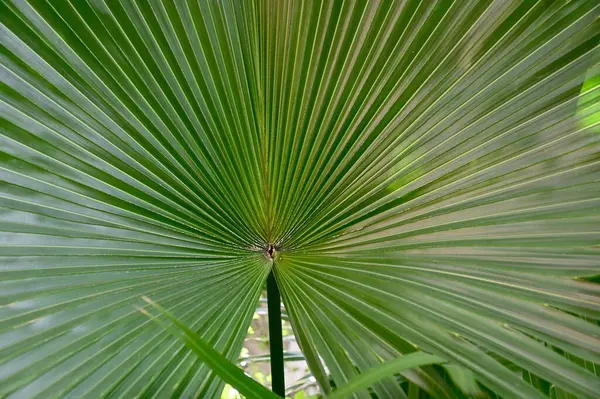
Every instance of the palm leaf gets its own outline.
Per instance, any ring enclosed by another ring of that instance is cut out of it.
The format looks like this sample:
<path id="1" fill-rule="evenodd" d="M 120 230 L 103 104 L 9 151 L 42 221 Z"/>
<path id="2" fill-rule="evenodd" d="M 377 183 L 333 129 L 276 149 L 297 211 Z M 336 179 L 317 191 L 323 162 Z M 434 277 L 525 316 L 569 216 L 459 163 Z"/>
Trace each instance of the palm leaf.
<path id="1" fill-rule="evenodd" d="M 145 296 L 144 298 L 149 304 L 169 321 L 164 321 L 154 316 L 144 308 L 138 308 L 142 313 L 146 314 L 186 344 L 195 354 L 228 383 L 247 398 L 270 399 L 279 398 L 279 396 L 264 387 L 245 374 L 213 348 L 184 324 L 163 308 Z M 384 378 L 396 374 L 401 371 L 426 365 L 445 362 L 445 360 L 437 356 L 420 352 L 417 352 L 380 364 L 355 378 L 345 385 L 337 389 L 331 395 L 327 395 L 328 399 L 338 399 L 350 396 L 355 392 L 366 388 Z"/>
<path id="2" fill-rule="evenodd" d="M 280 397 L 263 386 L 248 376 L 234 364 L 230 362 L 205 341 L 163 308 L 145 296 L 145 300 L 164 316 L 169 321 L 165 321 L 153 317 L 147 310 L 140 308 L 142 312 L 153 318 L 156 322 L 164 327 L 181 340 L 203 361 L 223 379 L 246 397 L 260 399 L 276 399 Z"/>
<path id="3" fill-rule="evenodd" d="M 492 392 L 503 397 L 566 396 L 595 397 L 600 387 L 596 364 L 600 363 L 599 215 L 600 131 L 600 6 L 594 1 L 321 1 L 101 1 L 0 0 L 0 397 L 117 397 L 146 396 L 217 397 L 225 383 L 184 345 L 135 309 L 149 295 L 229 361 L 236 361 L 267 275 L 273 270 L 299 344 L 315 377 L 326 394 L 383 363 L 420 350 L 448 359 L 465 390 Z M 457 393 L 442 367 L 426 366 L 401 372 L 412 385 L 406 393 L 390 375 L 371 385 L 371 392 L 383 399 L 423 393 L 451 398 Z M 274 261 L 262 254 L 270 243 L 277 249 Z M 368 399 L 365 388 L 352 395 Z"/>

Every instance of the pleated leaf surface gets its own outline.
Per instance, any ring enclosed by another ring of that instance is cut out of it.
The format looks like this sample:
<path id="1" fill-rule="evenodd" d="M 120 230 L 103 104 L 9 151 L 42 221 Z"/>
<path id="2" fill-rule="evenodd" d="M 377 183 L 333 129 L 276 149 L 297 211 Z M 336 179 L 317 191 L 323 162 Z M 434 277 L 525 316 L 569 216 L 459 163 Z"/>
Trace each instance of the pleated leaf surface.
<path id="1" fill-rule="evenodd" d="M 448 367 L 430 366 L 401 373 L 411 384 L 408 394 L 391 376 L 355 394 L 354 398 L 401 398 L 415 392 L 437 397 L 487 394 L 510 398 L 574 395 L 594 399 L 600 390 L 597 366 L 600 362 L 600 151 L 600 5 L 595 1 L 342 1 L 192 0 L 188 1 L 0 0 L 0 398 L 219 397 L 224 383 L 175 338 L 136 309 L 148 295 L 233 362 L 237 359 L 268 273 L 273 269 L 298 342 L 324 393 L 385 361 L 419 350 L 447 359 Z M 274 261 L 262 254 L 269 243 L 276 247 Z"/>

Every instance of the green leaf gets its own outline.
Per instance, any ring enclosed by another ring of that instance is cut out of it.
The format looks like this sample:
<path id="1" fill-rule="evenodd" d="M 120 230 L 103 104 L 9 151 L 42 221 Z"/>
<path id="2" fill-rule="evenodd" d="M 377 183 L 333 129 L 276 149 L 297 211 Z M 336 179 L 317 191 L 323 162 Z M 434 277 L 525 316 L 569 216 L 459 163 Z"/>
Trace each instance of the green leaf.
<path id="1" fill-rule="evenodd" d="M 447 364 L 449 365 L 444 365 L 444 368 L 448 373 L 450 377 L 460 390 L 463 393 L 470 396 L 477 396 L 481 391 L 478 385 L 473 372 L 463 367 L 452 364 Z"/>
<path id="2" fill-rule="evenodd" d="M 144 309 L 139 309 L 180 339 L 206 364 L 227 383 L 229 384 L 246 397 L 260 399 L 279 398 L 279 396 L 268 390 L 262 385 L 246 375 L 243 371 L 218 352 L 207 342 L 159 305 L 145 296 L 143 299 L 170 321 L 171 323 L 161 321 L 160 319 L 154 317 Z"/>
<path id="3" fill-rule="evenodd" d="M 342 399 L 350 396 L 354 393 L 366 388 L 383 379 L 411 368 L 420 367 L 431 364 L 436 364 L 446 362 L 443 358 L 421 352 L 415 352 L 381 364 L 368 370 L 337 389 L 326 397 L 329 399 Z"/>
<path id="4" fill-rule="evenodd" d="M 247 397 L 252 398 L 275 398 L 279 397 L 246 375 L 234 364 L 211 347 L 207 342 L 159 305 L 148 298 L 142 298 L 172 323 L 167 323 L 152 315 L 143 308 L 139 309 L 180 339 L 205 363 L 228 384 Z M 411 368 L 421 367 L 426 365 L 444 363 L 445 359 L 421 352 L 416 352 L 378 365 L 370 369 L 339 388 L 327 396 L 328 399 L 340 399 L 348 397 L 366 388 L 383 379 Z"/>
<path id="5" fill-rule="evenodd" d="M 595 0 L 506 1 L 394 0 L 377 2 L 230 0 L 166 1 L 0 0 L 0 398 L 186 397 L 218 398 L 225 382 L 181 342 L 135 310 L 142 296 L 151 297 L 231 362 L 236 362 L 267 276 L 273 271 L 300 350 L 324 394 L 391 360 L 424 350 L 464 369 L 490 397 L 598 396 L 600 360 L 600 133 L 600 7 Z M 425 366 L 401 372 L 403 384 L 388 376 L 353 394 L 355 399 L 420 397 L 455 398 L 458 389 L 443 367 Z M 275 256 L 264 256 L 271 244 Z"/>

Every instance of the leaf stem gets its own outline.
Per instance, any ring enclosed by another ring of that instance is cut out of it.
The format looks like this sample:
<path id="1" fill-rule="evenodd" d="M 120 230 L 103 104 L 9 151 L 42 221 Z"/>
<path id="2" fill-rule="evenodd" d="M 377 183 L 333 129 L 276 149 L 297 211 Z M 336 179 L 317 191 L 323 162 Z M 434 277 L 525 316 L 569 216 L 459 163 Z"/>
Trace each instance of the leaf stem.
<path id="1" fill-rule="evenodd" d="M 284 362 L 283 351 L 282 323 L 281 322 L 281 304 L 280 295 L 276 280 L 272 270 L 268 276 L 267 283 L 268 321 L 269 329 L 269 339 L 271 366 L 272 384 L 272 391 L 282 397 L 285 397 Z"/>

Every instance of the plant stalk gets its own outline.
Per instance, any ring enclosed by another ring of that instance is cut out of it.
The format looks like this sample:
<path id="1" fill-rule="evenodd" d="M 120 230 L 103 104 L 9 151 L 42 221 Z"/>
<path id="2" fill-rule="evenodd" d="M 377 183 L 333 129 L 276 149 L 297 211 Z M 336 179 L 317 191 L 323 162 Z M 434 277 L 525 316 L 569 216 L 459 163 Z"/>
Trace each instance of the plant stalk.
<path id="1" fill-rule="evenodd" d="M 269 324 L 269 337 L 270 355 L 272 382 L 272 391 L 281 397 L 285 397 L 284 362 L 281 314 L 280 295 L 276 280 L 272 270 L 267 279 L 268 326 Z"/>

